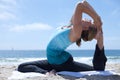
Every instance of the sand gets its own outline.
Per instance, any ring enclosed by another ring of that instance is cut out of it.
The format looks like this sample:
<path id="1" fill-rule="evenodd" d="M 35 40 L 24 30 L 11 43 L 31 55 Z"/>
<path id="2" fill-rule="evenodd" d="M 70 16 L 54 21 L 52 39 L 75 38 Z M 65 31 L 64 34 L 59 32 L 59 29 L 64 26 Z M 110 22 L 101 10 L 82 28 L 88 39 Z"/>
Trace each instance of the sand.
<path id="1" fill-rule="evenodd" d="M 57 76 L 53 76 L 41 77 L 37 77 L 29 78 L 29 77 L 25 79 L 17 79 L 20 80 L 120 80 L 120 75 L 116 75 L 106 76 L 99 76 L 101 75 L 97 76 L 85 76 L 81 78 L 77 78 L 69 76 L 65 76 L 55 75 Z M 8 80 L 8 76 L 9 78 L 11 76 L 13 71 L 15 71 L 15 70 L 17 67 L 17 65 L 0 65 L 0 80 Z M 106 69 L 111 69 L 116 71 L 114 72 L 120 73 L 120 63 L 110 63 L 106 65 Z"/>

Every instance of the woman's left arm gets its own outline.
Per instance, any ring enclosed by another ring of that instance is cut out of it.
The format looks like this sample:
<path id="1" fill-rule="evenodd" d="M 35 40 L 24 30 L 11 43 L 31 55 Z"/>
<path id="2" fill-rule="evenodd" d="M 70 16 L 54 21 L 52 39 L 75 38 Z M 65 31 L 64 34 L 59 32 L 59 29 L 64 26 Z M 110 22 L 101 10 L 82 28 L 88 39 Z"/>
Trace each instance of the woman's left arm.
<path id="1" fill-rule="evenodd" d="M 97 44 L 100 50 L 102 50 L 103 46 L 104 47 L 103 43 L 104 45 L 103 38 L 103 33 L 101 29 L 97 34 L 95 38 L 97 40 Z"/>

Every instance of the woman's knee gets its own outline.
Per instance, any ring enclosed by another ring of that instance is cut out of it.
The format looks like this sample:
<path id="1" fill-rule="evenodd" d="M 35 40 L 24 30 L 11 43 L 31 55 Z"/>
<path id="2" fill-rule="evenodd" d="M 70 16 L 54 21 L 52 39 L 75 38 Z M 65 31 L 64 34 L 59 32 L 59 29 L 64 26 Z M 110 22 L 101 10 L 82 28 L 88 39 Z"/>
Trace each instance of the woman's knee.
<path id="1" fill-rule="evenodd" d="M 25 65 L 24 63 L 19 65 L 17 70 L 21 72 L 25 71 L 23 70 Z"/>

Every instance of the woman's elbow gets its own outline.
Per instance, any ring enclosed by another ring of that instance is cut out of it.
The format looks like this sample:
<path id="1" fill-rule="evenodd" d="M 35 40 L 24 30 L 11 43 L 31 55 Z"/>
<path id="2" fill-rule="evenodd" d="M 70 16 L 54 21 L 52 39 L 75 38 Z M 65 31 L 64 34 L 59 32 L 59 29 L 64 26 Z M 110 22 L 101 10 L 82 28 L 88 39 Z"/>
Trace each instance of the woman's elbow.
<path id="1" fill-rule="evenodd" d="M 76 7 L 83 8 L 83 6 L 84 2 L 78 2 L 76 5 Z"/>

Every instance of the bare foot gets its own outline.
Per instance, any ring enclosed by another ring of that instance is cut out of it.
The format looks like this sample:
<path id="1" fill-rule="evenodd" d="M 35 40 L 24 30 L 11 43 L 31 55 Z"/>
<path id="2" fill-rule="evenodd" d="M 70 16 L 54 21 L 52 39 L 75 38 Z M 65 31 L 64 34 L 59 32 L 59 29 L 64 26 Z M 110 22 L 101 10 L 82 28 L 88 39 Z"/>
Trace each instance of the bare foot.
<path id="1" fill-rule="evenodd" d="M 54 69 L 52 70 L 51 71 L 46 73 L 46 75 L 51 76 L 55 76 L 56 75 L 56 71 Z"/>

